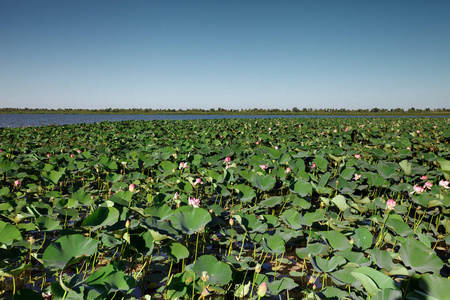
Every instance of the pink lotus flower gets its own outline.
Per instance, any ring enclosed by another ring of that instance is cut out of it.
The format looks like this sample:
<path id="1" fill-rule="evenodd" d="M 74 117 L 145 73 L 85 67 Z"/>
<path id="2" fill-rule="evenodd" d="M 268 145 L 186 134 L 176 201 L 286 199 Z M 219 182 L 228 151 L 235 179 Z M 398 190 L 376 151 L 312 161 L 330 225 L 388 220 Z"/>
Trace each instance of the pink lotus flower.
<path id="1" fill-rule="evenodd" d="M 231 159 L 230 157 L 226 157 L 224 161 L 224 163 L 228 163 L 232 160 Z"/>
<path id="2" fill-rule="evenodd" d="M 226 169 L 230 168 L 230 165 L 228 164 L 227 163 L 225 167 Z"/>
<path id="3" fill-rule="evenodd" d="M 334 129 L 333 132 L 336 133 L 337 133 L 337 129 Z"/>
<path id="4" fill-rule="evenodd" d="M 14 183 L 15 188 L 16 187 L 21 185 L 21 181 L 20 180 L 16 180 Z"/>
<path id="5" fill-rule="evenodd" d="M 432 182 L 425 182 L 424 185 L 424 187 L 422 188 L 427 189 L 431 189 L 432 185 L 433 186 Z"/>
<path id="6" fill-rule="evenodd" d="M 407 150 L 411 150 L 411 148 L 410 147 L 406 147 Z"/>
<path id="7" fill-rule="evenodd" d="M 396 207 L 396 203 L 393 199 L 389 199 L 386 204 L 386 209 L 390 211 L 390 210 L 394 209 L 395 205 Z"/>
<path id="8" fill-rule="evenodd" d="M 178 193 L 179 192 L 176 192 L 173 197 L 173 200 L 177 200 L 181 198 L 180 197 Z"/>
<path id="9" fill-rule="evenodd" d="M 425 190 L 424 188 L 419 186 L 420 185 L 415 185 L 413 188 L 414 191 L 409 194 L 413 194 L 415 192 L 419 194 L 423 193 Z"/>
<path id="10" fill-rule="evenodd" d="M 275 146 L 274 149 L 278 149 L 278 146 Z"/>
<path id="11" fill-rule="evenodd" d="M 70 157 L 73 158 L 74 156 L 74 154 L 71 154 Z"/>
<path id="12" fill-rule="evenodd" d="M 425 175 L 424 175 L 419 178 L 422 180 L 427 180 L 427 176 Z"/>
<path id="13" fill-rule="evenodd" d="M 50 159 L 50 154 L 49 153 L 46 155 L 48 159 L 49 157 Z"/>
<path id="14" fill-rule="evenodd" d="M 267 165 L 259 165 L 262 170 L 266 170 L 268 167 Z"/>
<path id="15" fill-rule="evenodd" d="M 437 127 L 437 125 L 432 126 L 434 127 L 435 130 Z"/>
<path id="16" fill-rule="evenodd" d="M 361 155 L 359 154 L 355 154 L 355 156 L 354 154 L 355 158 L 360 159 L 361 157 Z"/>
<path id="17" fill-rule="evenodd" d="M 360 179 L 362 175 L 358 175 L 356 172 L 354 175 L 354 178 L 352 178 L 356 181 Z"/>
<path id="18" fill-rule="evenodd" d="M 194 181 L 193 186 L 197 185 L 198 184 L 203 184 L 203 181 L 199 178 L 197 178 L 195 182 Z"/>
<path id="19" fill-rule="evenodd" d="M 450 188 L 449 185 L 449 181 L 445 181 L 441 180 L 439 183 L 439 186 L 444 187 L 442 188 L 448 189 Z"/>
<path id="20" fill-rule="evenodd" d="M 311 167 L 314 169 L 316 166 L 316 164 L 314 162 Z"/>
<path id="21" fill-rule="evenodd" d="M 182 170 L 184 167 L 184 169 L 188 168 L 188 166 L 187 162 L 181 162 L 179 165 L 179 170 Z"/>
<path id="22" fill-rule="evenodd" d="M 135 188 L 135 186 L 133 183 L 129 185 L 129 190 L 130 192 L 134 192 Z"/>
<path id="23" fill-rule="evenodd" d="M 265 280 L 264 282 L 260 284 L 257 291 L 257 295 L 260 297 L 264 297 L 266 295 L 267 291 L 267 284 Z"/>
<path id="24" fill-rule="evenodd" d="M 256 141 L 256 145 L 259 145 L 259 141 Z"/>
<path id="25" fill-rule="evenodd" d="M 193 198 L 189 197 L 189 205 L 191 205 L 196 208 L 199 207 L 200 201 L 200 199 Z"/>
<path id="26" fill-rule="evenodd" d="M 347 132 L 349 129 L 349 127 L 347 126 L 344 131 Z"/>
<path id="27" fill-rule="evenodd" d="M 287 167 L 284 173 L 287 174 L 291 173 L 291 171 L 290 167 Z"/>

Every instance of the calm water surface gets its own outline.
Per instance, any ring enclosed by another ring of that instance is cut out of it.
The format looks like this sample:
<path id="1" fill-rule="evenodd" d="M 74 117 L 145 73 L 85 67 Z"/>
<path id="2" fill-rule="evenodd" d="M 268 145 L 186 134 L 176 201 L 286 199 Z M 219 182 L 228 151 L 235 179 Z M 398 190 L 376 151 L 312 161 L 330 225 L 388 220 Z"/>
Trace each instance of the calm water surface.
<path id="1" fill-rule="evenodd" d="M 133 115 L 125 114 L 121 115 L 95 114 L 84 115 L 80 114 L 0 114 L 0 127 L 22 127 L 33 126 L 56 125 L 74 124 L 83 123 L 92 123 L 106 121 L 148 120 L 181 120 L 204 119 L 233 119 L 237 118 L 241 119 L 246 118 L 328 118 L 332 117 L 347 118 L 356 118 L 359 116 L 325 116 L 317 115 L 313 116 L 307 115 Z"/>

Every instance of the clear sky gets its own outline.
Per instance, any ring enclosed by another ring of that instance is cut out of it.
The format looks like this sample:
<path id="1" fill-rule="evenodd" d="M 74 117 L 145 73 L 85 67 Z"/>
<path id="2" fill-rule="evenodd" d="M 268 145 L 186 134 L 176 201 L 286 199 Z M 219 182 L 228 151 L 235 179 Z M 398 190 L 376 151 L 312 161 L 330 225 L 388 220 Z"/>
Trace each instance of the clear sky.
<path id="1" fill-rule="evenodd" d="M 448 108 L 450 101 L 450 1 L 398 0 L 381 1 L 313 0 L 256 1 L 134 0 L 72 0 L 0 0 L 0 107 L 37 108 L 205 108 L 336 108 Z"/>

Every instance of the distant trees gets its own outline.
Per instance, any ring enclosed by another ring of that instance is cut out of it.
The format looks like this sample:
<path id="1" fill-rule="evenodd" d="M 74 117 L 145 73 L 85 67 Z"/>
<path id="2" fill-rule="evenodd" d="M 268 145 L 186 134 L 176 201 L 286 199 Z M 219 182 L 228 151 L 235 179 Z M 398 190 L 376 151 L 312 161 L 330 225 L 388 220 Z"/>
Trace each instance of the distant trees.
<path id="1" fill-rule="evenodd" d="M 0 108 L 0 113 L 37 113 L 60 114 L 240 114 L 244 115 L 259 114 L 290 114 L 294 115 L 299 114 L 310 114 L 321 115 L 319 114 L 343 115 L 347 114 L 352 115 L 371 115 L 382 114 L 386 115 L 407 114 L 419 115 L 422 114 L 450 114 L 450 108 L 437 108 L 433 109 L 429 108 L 421 109 L 412 107 L 406 110 L 399 108 L 388 109 L 375 107 L 371 109 L 364 109 L 324 108 L 320 109 L 306 108 L 299 109 L 297 106 L 290 109 L 280 109 L 276 108 L 268 109 L 259 108 L 243 109 L 229 109 L 218 107 L 217 109 L 213 108 L 207 109 L 196 108 L 190 109 L 166 109 L 136 108 L 125 109 L 117 108 L 91 109 L 72 109 L 68 108 L 60 109 L 30 108 Z"/>

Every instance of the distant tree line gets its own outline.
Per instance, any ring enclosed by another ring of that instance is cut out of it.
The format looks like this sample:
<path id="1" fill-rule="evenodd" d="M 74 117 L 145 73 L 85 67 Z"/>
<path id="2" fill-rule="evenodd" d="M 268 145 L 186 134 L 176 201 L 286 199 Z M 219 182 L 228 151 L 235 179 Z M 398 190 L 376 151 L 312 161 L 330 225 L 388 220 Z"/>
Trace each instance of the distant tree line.
<path id="1" fill-rule="evenodd" d="M 8 113 L 35 114 L 39 113 L 46 114 L 221 114 L 244 115 L 267 114 L 292 115 L 382 115 L 395 115 L 399 114 L 414 115 L 446 115 L 450 113 L 450 108 L 428 108 L 422 109 L 412 107 L 406 110 L 402 108 L 387 109 L 383 108 L 361 109 L 349 109 L 339 108 L 341 109 L 329 108 L 318 109 L 310 108 L 301 108 L 294 107 L 291 109 L 265 109 L 261 108 L 241 109 L 228 109 L 219 107 L 219 108 L 202 109 L 198 108 L 188 109 L 163 109 L 141 108 L 131 108 L 127 109 L 117 108 L 93 109 L 77 109 L 67 108 L 61 109 L 31 108 L 0 108 L 0 113 Z"/>

